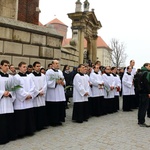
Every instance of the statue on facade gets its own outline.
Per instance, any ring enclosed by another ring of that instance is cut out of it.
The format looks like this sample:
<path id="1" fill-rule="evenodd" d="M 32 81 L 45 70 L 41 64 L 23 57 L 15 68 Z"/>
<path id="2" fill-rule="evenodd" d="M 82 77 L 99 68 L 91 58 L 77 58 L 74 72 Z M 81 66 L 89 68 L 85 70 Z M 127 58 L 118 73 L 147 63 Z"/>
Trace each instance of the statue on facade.
<path id="1" fill-rule="evenodd" d="M 89 4 L 88 0 L 85 0 L 84 3 L 84 11 L 89 11 L 89 10 L 90 2 Z"/>

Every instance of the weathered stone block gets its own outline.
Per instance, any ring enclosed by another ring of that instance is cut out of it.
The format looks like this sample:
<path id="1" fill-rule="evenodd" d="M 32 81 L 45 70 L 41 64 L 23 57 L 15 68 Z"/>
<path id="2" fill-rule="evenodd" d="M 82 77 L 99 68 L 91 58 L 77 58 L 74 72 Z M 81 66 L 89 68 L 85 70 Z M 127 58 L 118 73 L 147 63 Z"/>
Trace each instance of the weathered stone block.
<path id="1" fill-rule="evenodd" d="M 63 59 L 61 59 L 61 64 L 66 65 L 66 64 L 70 65 L 67 60 Z"/>
<path id="2" fill-rule="evenodd" d="M 14 30 L 13 35 L 13 39 L 14 41 L 18 41 L 28 43 L 30 43 L 30 33 L 28 32 L 18 30 Z"/>
<path id="3" fill-rule="evenodd" d="M 28 56 L 34 56 L 39 57 L 39 46 L 35 46 L 31 45 L 23 44 L 23 55 Z"/>
<path id="4" fill-rule="evenodd" d="M 22 53 L 22 44 L 13 42 L 10 42 L 4 41 L 4 54 L 14 54 L 21 55 Z"/>
<path id="5" fill-rule="evenodd" d="M 33 34 L 32 32 L 31 37 L 31 43 L 34 44 L 42 45 L 46 45 L 46 36 L 45 35 Z"/>
<path id="6" fill-rule="evenodd" d="M 69 54 L 65 54 L 65 58 L 64 56 L 65 59 L 69 59 Z"/>
<path id="7" fill-rule="evenodd" d="M 17 18 L 16 14 L 16 10 L 15 9 L 11 9 L 10 12 L 10 18 L 14 19 Z"/>
<path id="8" fill-rule="evenodd" d="M 0 37 L 1 39 L 5 39 L 12 40 L 12 34 L 13 30 L 9 28 L 1 27 L 0 28 Z"/>
<path id="9" fill-rule="evenodd" d="M 52 60 L 54 59 L 46 59 L 46 65 L 45 69 L 49 68 L 48 67 L 48 64 L 52 63 Z"/>
<path id="10" fill-rule="evenodd" d="M 74 66 L 76 66 L 76 68 L 79 64 L 79 62 L 74 62 Z"/>
<path id="11" fill-rule="evenodd" d="M 69 59 L 72 60 L 73 60 L 73 55 L 69 55 Z"/>
<path id="12" fill-rule="evenodd" d="M 30 58 L 30 62 L 29 60 L 30 64 L 32 64 L 36 61 L 40 62 L 41 63 L 41 67 L 42 65 L 45 69 L 46 66 L 45 65 L 45 59 L 34 58 Z"/>
<path id="13" fill-rule="evenodd" d="M 44 47 L 40 47 L 40 57 L 51 58 L 53 58 L 54 54 L 54 52 L 53 48 Z"/>
<path id="14" fill-rule="evenodd" d="M 71 49 L 69 49 L 69 52 L 74 55 L 75 53 L 75 51 Z"/>
<path id="15" fill-rule="evenodd" d="M 62 53 L 61 51 L 61 58 L 68 59 L 69 59 L 69 55 L 65 53 Z"/>
<path id="16" fill-rule="evenodd" d="M 70 66 L 74 66 L 74 62 L 72 61 L 68 61 L 68 63 Z"/>
<path id="17" fill-rule="evenodd" d="M 74 55 L 77 50 L 71 49 L 68 50 L 72 53 L 70 54 L 73 54 Z"/>
<path id="18" fill-rule="evenodd" d="M 11 10 L 11 8 L 14 9 L 15 9 L 16 4 L 16 0 L 5 0 L 6 7 L 10 8 Z"/>
<path id="19" fill-rule="evenodd" d="M 61 57 L 61 50 L 59 49 L 54 49 L 54 58 L 60 59 Z"/>
<path id="20" fill-rule="evenodd" d="M 5 7 L 1 7 L 1 16 L 11 18 L 12 13 L 11 15 L 11 9 L 4 6 Z"/>
<path id="21" fill-rule="evenodd" d="M 3 41 L 0 41 L 0 53 L 3 53 Z"/>
<path id="22" fill-rule="evenodd" d="M 16 67 L 18 67 L 18 64 L 23 61 L 24 62 L 26 62 L 28 66 L 29 62 L 29 58 L 27 57 L 22 57 L 16 56 L 12 56 L 12 64 Z"/>
<path id="23" fill-rule="evenodd" d="M 77 62 L 79 62 L 79 57 L 74 56 L 74 60 Z"/>
<path id="24" fill-rule="evenodd" d="M 79 57 L 79 52 L 77 51 L 75 51 L 75 55 Z"/>
<path id="25" fill-rule="evenodd" d="M 50 46 L 57 47 L 61 47 L 62 40 L 61 40 L 57 38 L 51 37 L 47 37 L 47 45 Z"/>
<path id="26" fill-rule="evenodd" d="M 1 0 L 0 3 L 1 6 L 6 6 L 6 0 Z"/>
<path id="27" fill-rule="evenodd" d="M 8 60 L 11 65 L 11 60 L 12 62 L 11 57 L 11 56 L 4 55 L 0 55 L 0 61 L 3 60 Z"/>

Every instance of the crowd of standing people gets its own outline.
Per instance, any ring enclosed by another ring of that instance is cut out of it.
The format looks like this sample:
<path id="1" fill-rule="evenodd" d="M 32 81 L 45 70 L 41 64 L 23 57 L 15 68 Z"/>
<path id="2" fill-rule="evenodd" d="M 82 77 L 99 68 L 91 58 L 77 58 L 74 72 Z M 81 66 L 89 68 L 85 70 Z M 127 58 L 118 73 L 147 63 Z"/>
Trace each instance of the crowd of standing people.
<path id="1" fill-rule="evenodd" d="M 150 91 L 150 75 L 149 73 L 150 67 L 149 63 L 144 64 L 140 71 L 146 72 L 143 77 L 144 87 L 142 92 L 138 93 L 135 92 L 134 82 L 134 78 L 136 74 L 136 70 L 134 67 L 135 61 L 131 59 L 129 67 L 123 68 L 119 68 L 107 66 L 101 66 L 101 61 L 96 61 L 91 67 L 87 64 L 81 64 L 77 67 L 74 67 L 71 72 L 69 65 L 65 65 L 62 71 L 60 70 L 59 61 L 54 59 L 51 64 L 49 64 L 47 70 L 41 66 L 41 63 L 37 61 L 32 64 L 34 65 L 28 65 L 24 62 L 20 62 L 18 65 L 18 73 L 15 69 L 15 67 L 6 60 L 2 60 L 0 64 L 1 71 L 0 72 L 0 140 L 0 144 L 4 144 L 12 140 L 33 135 L 37 131 L 41 130 L 48 126 L 60 126 L 65 121 L 66 111 L 69 108 L 68 103 L 70 103 L 70 97 L 72 97 L 73 103 L 72 122 L 82 123 L 91 117 L 94 116 L 98 117 L 104 115 L 117 112 L 120 108 L 119 99 L 121 95 L 123 98 L 123 102 L 122 111 L 131 111 L 134 109 L 138 109 L 138 125 L 145 127 L 149 127 L 149 125 L 145 124 L 145 120 L 146 112 L 149 118 L 150 116 L 150 109 L 149 105 Z"/>

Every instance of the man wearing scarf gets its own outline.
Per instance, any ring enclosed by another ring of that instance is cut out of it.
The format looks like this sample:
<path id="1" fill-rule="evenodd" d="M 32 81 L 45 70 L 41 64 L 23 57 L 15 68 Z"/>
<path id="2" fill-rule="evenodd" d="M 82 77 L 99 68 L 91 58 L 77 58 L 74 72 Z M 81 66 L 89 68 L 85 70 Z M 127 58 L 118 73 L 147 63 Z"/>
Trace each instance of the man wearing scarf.
<path id="1" fill-rule="evenodd" d="M 150 125 L 147 125 L 145 122 L 146 111 L 147 111 L 149 105 L 150 91 L 150 71 L 149 73 L 150 69 L 150 63 L 146 63 L 142 66 L 144 67 L 141 67 L 141 71 L 143 72 L 142 80 L 143 84 L 142 92 L 141 90 L 140 95 L 139 105 L 138 114 L 138 123 L 140 127 L 150 127 Z"/>

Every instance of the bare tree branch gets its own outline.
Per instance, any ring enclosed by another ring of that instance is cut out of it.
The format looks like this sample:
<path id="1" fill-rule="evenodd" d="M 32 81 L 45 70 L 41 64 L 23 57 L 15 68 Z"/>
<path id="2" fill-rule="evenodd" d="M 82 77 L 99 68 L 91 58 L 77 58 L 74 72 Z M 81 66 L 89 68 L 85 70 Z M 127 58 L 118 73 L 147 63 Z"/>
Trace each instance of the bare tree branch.
<path id="1" fill-rule="evenodd" d="M 127 56 L 127 54 L 125 52 L 125 47 L 124 43 L 120 43 L 119 40 L 117 40 L 113 38 L 110 43 L 110 46 L 109 46 L 112 51 L 109 50 L 108 52 L 111 60 L 112 64 L 113 65 L 117 67 L 119 67 L 125 63 Z"/>

